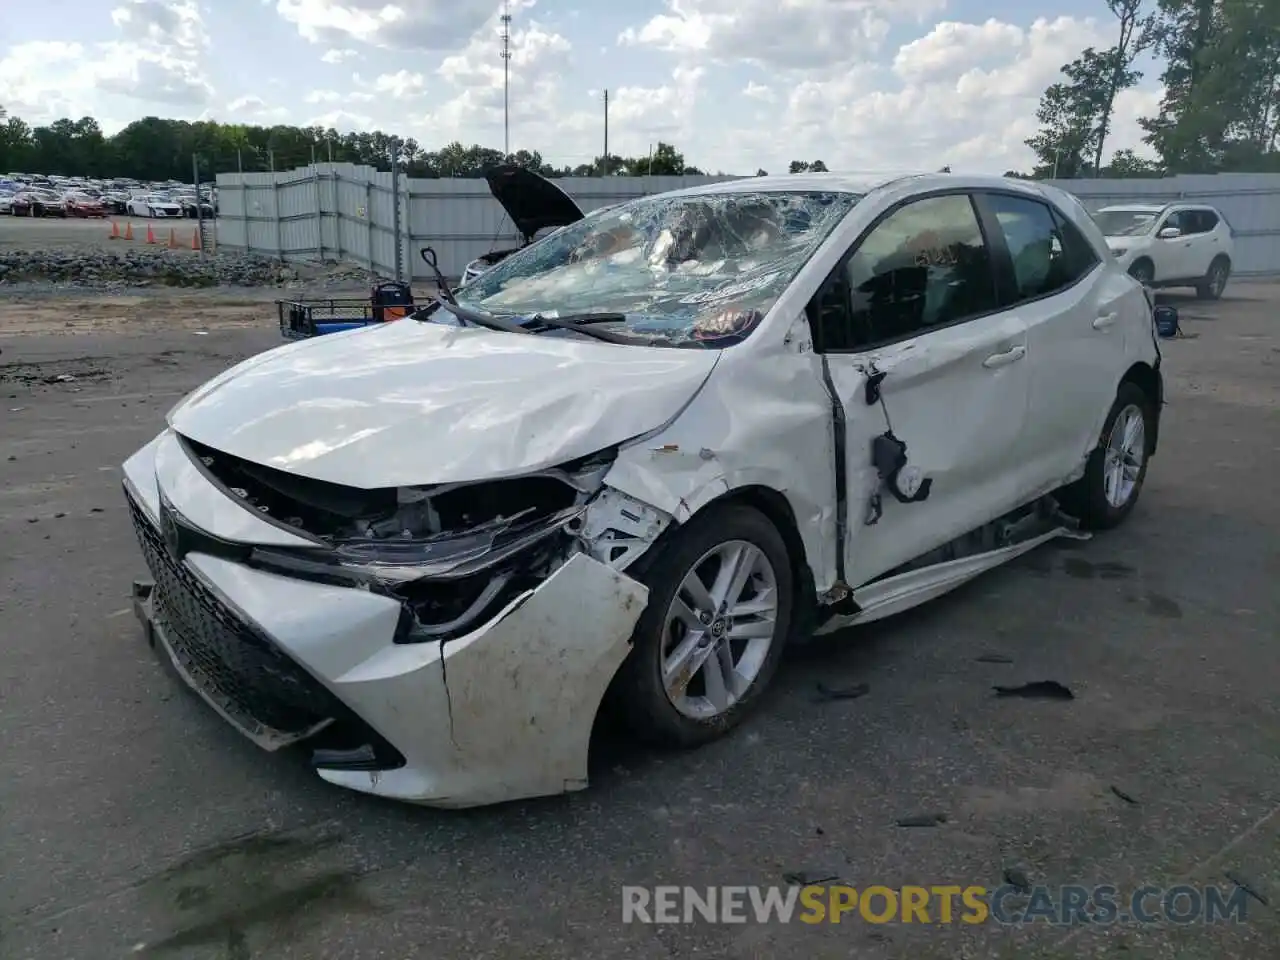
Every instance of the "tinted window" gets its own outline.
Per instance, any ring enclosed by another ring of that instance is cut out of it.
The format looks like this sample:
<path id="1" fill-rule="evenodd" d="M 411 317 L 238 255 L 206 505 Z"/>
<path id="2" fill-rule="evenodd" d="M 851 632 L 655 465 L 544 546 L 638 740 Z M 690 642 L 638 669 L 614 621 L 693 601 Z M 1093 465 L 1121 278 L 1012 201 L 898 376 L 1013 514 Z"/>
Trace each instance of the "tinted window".
<path id="1" fill-rule="evenodd" d="M 847 263 L 846 277 L 850 294 L 850 310 L 845 314 L 850 330 L 838 332 L 838 338 L 823 343 L 852 342 L 859 344 L 899 339 L 998 308 L 990 260 L 971 201 L 965 194 L 922 199 L 903 207 L 888 216 L 865 237 Z"/>
<path id="2" fill-rule="evenodd" d="M 1161 229 L 1173 227 L 1180 230 L 1183 235 L 1195 232 L 1192 211 L 1184 211 L 1171 212 L 1162 224 Z"/>
<path id="3" fill-rule="evenodd" d="M 1198 210 L 1194 212 L 1195 233 L 1205 233 L 1213 231 L 1216 227 L 1219 219 L 1217 215 L 1211 210 Z"/>
<path id="4" fill-rule="evenodd" d="M 1000 225 L 1012 260 L 1017 300 L 1028 300 L 1052 294 L 1069 286 L 1092 267 L 1092 250 L 1084 239 L 1072 228 L 1071 241 L 1066 240 L 1063 219 L 1056 219 L 1050 207 L 1044 203 L 1027 198 L 995 194 L 985 197 Z"/>
<path id="5" fill-rule="evenodd" d="M 1058 211 L 1053 210 L 1054 218 L 1063 248 L 1064 260 L 1062 269 L 1069 278 L 1068 282 L 1073 282 L 1090 272 L 1100 261 L 1098 253 L 1076 225 Z"/>

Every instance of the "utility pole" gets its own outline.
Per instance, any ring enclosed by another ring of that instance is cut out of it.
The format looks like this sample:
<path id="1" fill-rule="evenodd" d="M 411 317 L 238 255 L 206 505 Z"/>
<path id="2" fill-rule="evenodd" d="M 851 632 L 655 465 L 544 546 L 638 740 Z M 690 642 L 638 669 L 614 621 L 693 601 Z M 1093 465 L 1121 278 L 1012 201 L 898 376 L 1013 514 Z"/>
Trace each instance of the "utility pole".
<path id="1" fill-rule="evenodd" d="M 609 175 L 609 146 L 608 137 L 609 131 L 608 127 L 609 113 L 609 92 L 606 88 L 603 92 L 604 118 L 604 133 L 603 156 L 604 175 Z"/>
<path id="2" fill-rule="evenodd" d="M 501 49 L 500 56 L 503 60 L 504 80 L 504 156 L 510 157 L 509 128 L 509 67 L 511 58 L 510 43 L 510 29 L 511 17 L 509 10 L 508 0 L 504 0 L 503 12 L 500 17 L 501 27 Z"/>

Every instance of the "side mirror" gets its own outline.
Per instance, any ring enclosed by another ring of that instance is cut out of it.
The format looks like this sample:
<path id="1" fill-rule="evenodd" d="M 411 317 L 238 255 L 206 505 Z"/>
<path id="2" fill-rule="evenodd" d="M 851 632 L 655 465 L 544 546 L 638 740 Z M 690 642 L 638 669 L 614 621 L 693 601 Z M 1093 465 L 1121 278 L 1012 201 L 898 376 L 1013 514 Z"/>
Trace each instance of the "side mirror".
<path id="1" fill-rule="evenodd" d="M 1159 239 L 1170 240 L 1179 238 L 1182 234 L 1181 230 L 1176 227 L 1165 227 L 1160 230 L 1157 235 Z"/>
<path id="2" fill-rule="evenodd" d="M 1173 306 L 1161 305 L 1155 307 L 1153 311 L 1153 317 L 1158 335 L 1162 338 L 1171 338 L 1176 337 L 1179 331 L 1179 313 Z"/>

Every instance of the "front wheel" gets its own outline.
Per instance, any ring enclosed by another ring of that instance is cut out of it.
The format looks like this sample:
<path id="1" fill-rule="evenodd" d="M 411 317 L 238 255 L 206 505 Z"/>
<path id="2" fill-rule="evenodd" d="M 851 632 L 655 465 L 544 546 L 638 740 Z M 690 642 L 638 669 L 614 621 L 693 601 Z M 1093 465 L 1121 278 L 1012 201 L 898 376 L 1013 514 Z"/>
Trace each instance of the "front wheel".
<path id="1" fill-rule="evenodd" d="M 1066 512 L 1078 518 L 1085 529 L 1101 530 L 1114 528 L 1125 520 L 1136 504 L 1145 481 L 1156 415 L 1152 399 L 1134 383 L 1126 382 L 1121 384 L 1104 424 L 1098 445 L 1089 456 L 1084 476 L 1059 493 L 1060 503 Z"/>
<path id="2" fill-rule="evenodd" d="M 676 746 L 695 746 L 718 738 L 739 723 L 751 710 L 775 672 L 788 635 L 794 599 L 792 568 L 785 543 L 773 523 L 757 510 L 739 504 L 711 509 L 674 533 L 672 540 L 641 561 L 638 576 L 650 589 L 649 602 L 634 631 L 632 650 L 614 682 L 615 697 L 624 721 L 641 739 Z"/>

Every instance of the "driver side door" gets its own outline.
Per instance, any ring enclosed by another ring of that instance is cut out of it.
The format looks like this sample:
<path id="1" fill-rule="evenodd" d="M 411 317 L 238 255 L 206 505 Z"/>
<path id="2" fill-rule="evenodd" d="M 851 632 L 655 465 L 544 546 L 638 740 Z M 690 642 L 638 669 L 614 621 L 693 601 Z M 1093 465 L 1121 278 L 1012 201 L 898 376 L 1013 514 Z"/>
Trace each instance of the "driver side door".
<path id="1" fill-rule="evenodd" d="M 1000 309 L 998 256 L 988 246 L 970 193 L 950 192 L 909 200 L 885 213 L 853 246 L 810 303 L 809 315 L 828 386 L 843 413 L 843 474 L 846 497 L 844 550 L 846 582 L 854 588 L 992 520 L 1013 507 L 1034 484 L 1026 465 L 1024 436 L 1030 392 L 1027 325 L 1015 312 Z M 904 503 L 885 490 L 872 459 L 873 443 L 887 432 L 906 444 L 908 462 L 931 482 L 926 500 Z M 867 394 L 868 382 L 878 380 L 878 396 Z"/>
<path id="2" fill-rule="evenodd" d="M 1193 257 L 1194 229 L 1192 212 L 1183 210 L 1171 212 L 1157 228 L 1155 242 L 1157 255 L 1153 258 L 1155 270 L 1154 279 L 1160 281 L 1182 279 L 1196 275 L 1192 263 Z M 1178 237 L 1167 239 L 1160 238 L 1160 231 L 1172 227 L 1181 231 Z"/>

